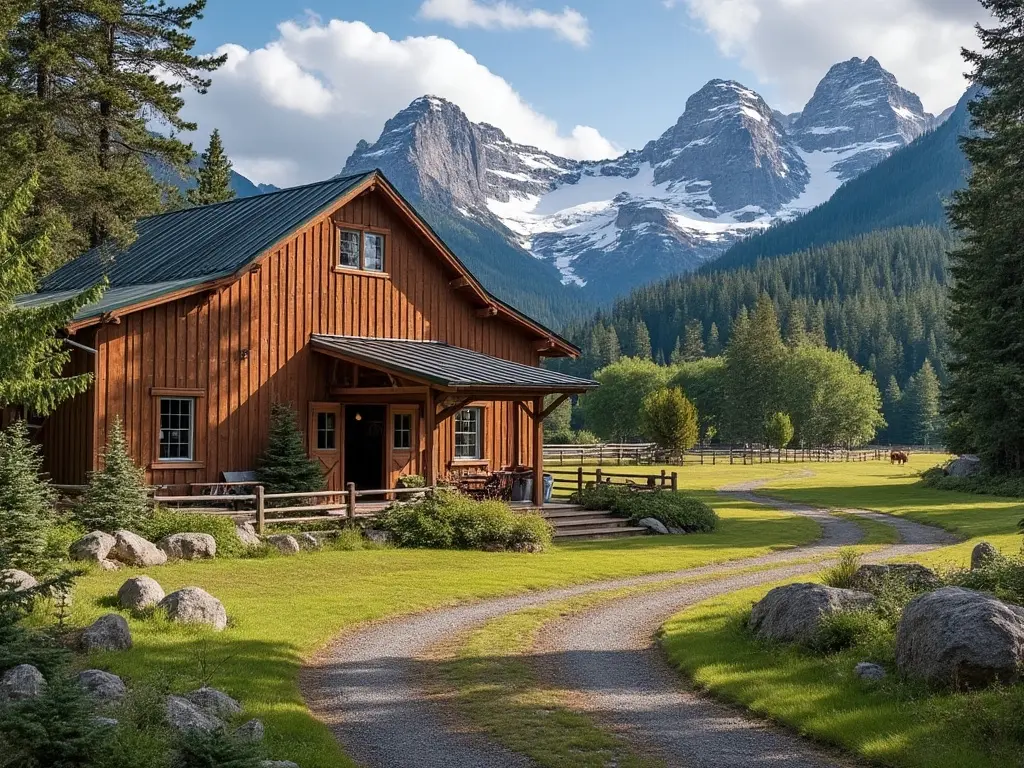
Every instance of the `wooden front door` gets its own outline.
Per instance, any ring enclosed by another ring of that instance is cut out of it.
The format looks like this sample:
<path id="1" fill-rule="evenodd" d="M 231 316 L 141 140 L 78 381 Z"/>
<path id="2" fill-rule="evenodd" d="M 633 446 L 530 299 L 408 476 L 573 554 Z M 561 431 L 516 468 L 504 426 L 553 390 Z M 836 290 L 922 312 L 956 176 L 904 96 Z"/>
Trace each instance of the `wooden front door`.
<path id="1" fill-rule="evenodd" d="M 419 474 L 418 460 L 420 448 L 418 431 L 419 409 L 414 406 L 390 406 L 388 443 L 389 451 L 389 487 L 395 488 L 399 478 L 405 475 Z"/>
<path id="2" fill-rule="evenodd" d="M 336 403 L 310 403 L 310 420 L 308 432 L 310 457 L 320 463 L 329 490 L 342 490 L 342 438 L 341 405 Z"/>

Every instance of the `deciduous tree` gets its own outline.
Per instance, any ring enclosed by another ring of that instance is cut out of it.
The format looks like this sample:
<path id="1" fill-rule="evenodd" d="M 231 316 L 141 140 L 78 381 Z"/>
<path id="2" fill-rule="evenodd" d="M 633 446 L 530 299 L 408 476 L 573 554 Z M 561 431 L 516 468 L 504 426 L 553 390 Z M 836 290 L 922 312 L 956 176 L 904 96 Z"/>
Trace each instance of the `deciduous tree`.
<path id="1" fill-rule="evenodd" d="M 646 395 L 641 403 L 640 414 L 640 428 L 644 436 L 657 444 L 661 448 L 675 452 L 687 451 L 696 444 L 699 438 L 698 415 L 693 403 L 685 397 L 680 389 L 664 387 Z"/>
<path id="2" fill-rule="evenodd" d="M 669 368 L 656 365 L 653 361 L 636 358 L 624 358 L 593 374 L 602 387 L 585 395 L 581 399 L 585 427 L 604 440 L 622 441 L 639 438 L 641 434 L 639 422 L 640 405 L 646 395 L 665 386 L 671 372 Z"/>

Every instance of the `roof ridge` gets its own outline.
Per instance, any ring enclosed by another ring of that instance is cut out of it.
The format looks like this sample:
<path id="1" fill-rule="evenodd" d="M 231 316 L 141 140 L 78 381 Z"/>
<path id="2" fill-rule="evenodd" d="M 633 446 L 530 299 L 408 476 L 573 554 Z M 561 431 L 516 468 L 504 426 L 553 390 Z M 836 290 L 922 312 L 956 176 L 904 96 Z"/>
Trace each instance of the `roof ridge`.
<path id="1" fill-rule="evenodd" d="M 271 192 L 262 192 L 257 194 L 234 198 L 220 202 L 177 209 L 153 214 L 139 218 L 137 222 L 199 210 L 205 210 L 220 206 L 226 206 L 244 201 L 250 201 L 256 198 L 265 198 L 280 194 L 293 192 L 297 190 L 326 185 L 334 183 L 349 182 L 354 179 L 364 177 L 377 172 L 376 170 L 341 176 L 336 176 L 324 180 L 278 189 Z"/>

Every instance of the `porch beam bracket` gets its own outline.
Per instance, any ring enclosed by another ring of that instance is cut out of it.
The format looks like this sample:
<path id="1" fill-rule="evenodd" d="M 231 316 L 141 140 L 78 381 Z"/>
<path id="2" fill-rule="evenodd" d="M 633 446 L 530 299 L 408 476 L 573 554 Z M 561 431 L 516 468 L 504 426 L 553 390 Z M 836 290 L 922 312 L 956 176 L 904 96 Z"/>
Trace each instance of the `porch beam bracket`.
<path id="1" fill-rule="evenodd" d="M 446 420 L 460 411 L 469 403 L 472 402 L 472 398 L 466 398 L 459 401 L 459 402 L 440 411 L 436 416 L 436 422 L 439 423 Z"/>
<path id="2" fill-rule="evenodd" d="M 487 305 L 489 306 L 483 308 L 477 309 L 475 313 L 476 317 L 481 318 L 490 318 L 496 316 L 498 311 L 496 306 L 492 305 Z"/>
<path id="3" fill-rule="evenodd" d="M 533 410 L 526 403 L 522 401 L 517 401 L 517 404 L 520 409 L 526 413 L 531 420 L 535 418 Z"/>
<path id="4" fill-rule="evenodd" d="M 542 421 L 556 409 L 560 405 L 567 400 L 571 396 L 568 394 L 562 394 L 540 413 L 539 418 Z"/>
<path id="5" fill-rule="evenodd" d="M 470 281 L 467 277 L 463 276 L 452 280 L 449 283 L 450 287 L 454 289 L 458 289 L 465 288 L 470 286 Z"/>

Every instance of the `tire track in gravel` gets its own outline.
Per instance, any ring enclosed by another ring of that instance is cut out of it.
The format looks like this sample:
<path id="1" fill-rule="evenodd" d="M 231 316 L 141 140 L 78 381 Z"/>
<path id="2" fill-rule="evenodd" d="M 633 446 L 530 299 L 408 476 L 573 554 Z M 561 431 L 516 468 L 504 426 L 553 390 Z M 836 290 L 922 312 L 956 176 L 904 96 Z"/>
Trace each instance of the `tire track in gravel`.
<path id="1" fill-rule="evenodd" d="M 850 760 L 740 711 L 687 689 L 679 674 L 669 664 L 655 642 L 656 631 L 671 615 L 708 598 L 821 570 L 822 562 L 777 567 L 697 584 L 680 585 L 662 590 L 645 592 L 620 601 L 606 603 L 549 624 L 543 629 L 533 650 L 539 675 L 568 693 L 580 708 L 593 714 L 602 723 L 622 734 L 636 745 L 642 745 L 661 755 L 669 765 L 696 768 L 731 768 L 784 765 L 788 768 L 821 768 L 850 765 Z M 898 531 L 902 542 L 873 552 L 863 559 L 872 562 L 913 555 L 955 542 L 956 538 L 943 530 L 900 518 L 863 510 L 843 510 L 891 525 Z M 746 500 L 795 511 L 791 505 L 753 493 L 760 483 L 748 483 L 723 489 Z M 840 530 L 841 544 L 856 543 L 846 530 Z"/>
<path id="2" fill-rule="evenodd" d="M 421 659 L 434 646 L 439 646 L 492 619 L 527 608 L 560 601 L 595 592 L 678 581 L 684 579 L 728 574 L 762 565 L 771 568 L 772 580 L 786 577 L 775 567 L 796 559 L 827 555 L 842 546 L 858 543 L 862 532 L 854 522 L 830 515 L 825 509 L 756 497 L 750 493 L 768 481 L 731 486 L 722 490 L 736 497 L 814 519 L 822 526 L 822 536 L 812 544 L 761 556 L 671 572 L 603 581 L 475 602 L 370 624 L 341 638 L 317 658 L 307 664 L 300 677 L 300 687 L 309 709 L 328 725 L 345 750 L 360 765 L 387 768 L 518 768 L 533 765 L 526 757 L 507 750 L 483 736 L 466 731 L 421 690 L 418 679 Z M 643 639 L 649 646 L 656 624 L 644 637 L 642 633 L 634 638 L 634 645 Z M 678 589 L 654 593 L 677 595 L 668 602 L 678 606 Z M 756 577 L 761 574 L 735 575 L 726 582 Z M 810 564 L 791 568 L 820 569 L 820 564 Z M 665 607 L 652 606 L 659 616 L 665 616 Z"/>

